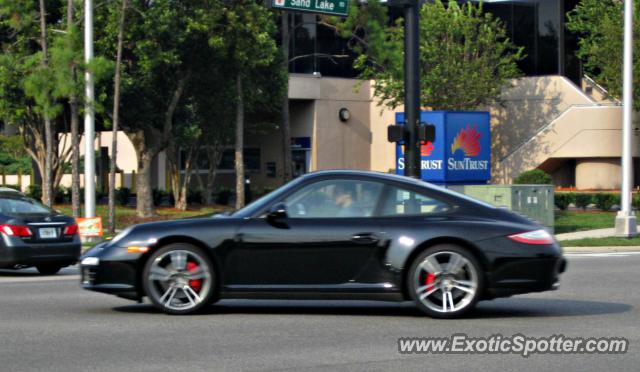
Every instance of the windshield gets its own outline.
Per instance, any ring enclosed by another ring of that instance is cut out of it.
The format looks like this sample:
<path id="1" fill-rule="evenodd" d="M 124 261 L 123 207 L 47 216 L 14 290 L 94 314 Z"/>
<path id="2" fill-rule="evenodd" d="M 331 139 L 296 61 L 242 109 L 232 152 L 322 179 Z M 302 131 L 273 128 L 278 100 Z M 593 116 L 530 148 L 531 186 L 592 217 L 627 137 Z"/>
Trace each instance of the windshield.
<path id="1" fill-rule="evenodd" d="M 2 197 L 0 200 L 0 213 L 11 215 L 36 214 L 50 214 L 55 212 L 47 207 L 33 199 L 24 197 L 15 198 L 13 197 Z"/>
<path id="2" fill-rule="evenodd" d="M 264 208 L 271 204 L 271 202 L 277 199 L 281 196 L 289 191 L 293 187 L 294 187 L 303 180 L 303 177 L 296 179 L 264 196 L 254 201 L 232 214 L 232 216 L 241 218 L 248 217 L 252 216 L 257 213 Z"/>

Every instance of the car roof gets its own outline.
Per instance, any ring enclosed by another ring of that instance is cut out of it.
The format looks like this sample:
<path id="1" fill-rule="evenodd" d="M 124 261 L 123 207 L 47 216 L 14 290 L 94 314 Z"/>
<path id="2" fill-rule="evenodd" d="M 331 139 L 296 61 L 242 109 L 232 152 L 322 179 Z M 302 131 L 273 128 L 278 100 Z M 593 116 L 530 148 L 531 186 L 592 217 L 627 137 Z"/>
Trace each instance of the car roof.
<path id="1" fill-rule="evenodd" d="M 300 178 L 330 177 L 364 177 L 376 179 L 383 181 L 392 181 L 406 183 L 416 185 L 416 186 L 427 187 L 439 190 L 443 188 L 424 181 L 404 176 L 376 171 L 354 170 L 322 170 L 305 174 Z"/>
<path id="2" fill-rule="evenodd" d="M 21 192 L 17 190 L 11 188 L 5 187 L 0 187 L 0 195 L 5 194 L 11 194 L 12 196 L 21 195 L 19 196 L 23 196 L 25 195 Z"/>

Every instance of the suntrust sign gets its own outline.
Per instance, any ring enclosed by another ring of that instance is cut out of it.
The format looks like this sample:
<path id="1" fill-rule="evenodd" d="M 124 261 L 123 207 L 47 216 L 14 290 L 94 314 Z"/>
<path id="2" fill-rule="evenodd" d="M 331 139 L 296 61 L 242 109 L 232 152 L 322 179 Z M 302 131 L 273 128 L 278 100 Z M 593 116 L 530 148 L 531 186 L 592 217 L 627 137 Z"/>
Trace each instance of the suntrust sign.
<path id="1" fill-rule="evenodd" d="M 435 125 L 436 131 L 436 138 L 433 143 L 429 142 L 425 143 L 421 146 L 421 157 L 422 179 L 426 181 L 438 184 L 478 184 L 485 183 L 491 178 L 490 159 L 491 150 L 489 112 L 484 112 L 425 111 L 421 115 L 421 121 Z M 399 142 L 396 152 L 396 174 L 404 174 L 404 145 Z M 396 113 L 396 125 L 404 125 L 404 113 Z"/>

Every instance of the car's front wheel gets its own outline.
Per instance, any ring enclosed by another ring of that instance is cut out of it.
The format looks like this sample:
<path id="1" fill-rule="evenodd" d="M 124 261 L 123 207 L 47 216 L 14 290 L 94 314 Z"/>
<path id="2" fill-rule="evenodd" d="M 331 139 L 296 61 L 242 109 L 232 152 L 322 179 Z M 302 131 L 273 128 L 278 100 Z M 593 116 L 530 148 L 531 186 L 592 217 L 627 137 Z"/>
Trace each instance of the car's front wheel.
<path id="1" fill-rule="evenodd" d="M 419 254 L 413 262 L 408 273 L 407 281 L 410 294 L 417 306 L 428 315 L 438 318 L 454 318 L 462 316 L 473 308 L 479 299 L 484 283 L 480 265 L 474 256 L 467 250 L 455 245 L 439 245 L 430 248 Z"/>
<path id="2" fill-rule="evenodd" d="M 214 266 L 206 254 L 200 249 L 191 245 L 178 243 L 166 246 L 154 252 L 146 263 L 143 273 L 143 286 L 152 303 L 163 312 L 170 314 L 187 314 L 194 313 L 213 302 L 216 290 L 215 283 Z"/>

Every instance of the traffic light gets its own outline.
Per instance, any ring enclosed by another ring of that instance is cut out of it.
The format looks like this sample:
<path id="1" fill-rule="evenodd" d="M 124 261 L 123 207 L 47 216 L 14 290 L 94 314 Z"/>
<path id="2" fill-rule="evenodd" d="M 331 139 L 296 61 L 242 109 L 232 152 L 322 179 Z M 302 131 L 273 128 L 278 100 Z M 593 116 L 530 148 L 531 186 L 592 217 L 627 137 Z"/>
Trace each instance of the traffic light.
<path id="1" fill-rule="evenodd" d="M 434 142 L 436 137 L 435 128 L 434 124 L 424 123 L 420 123 L 418 130 L 418 138 L 420 142 Z M 388 125 L 388 142 L 402 142 L 405 138 L 405 125 Z"/>

